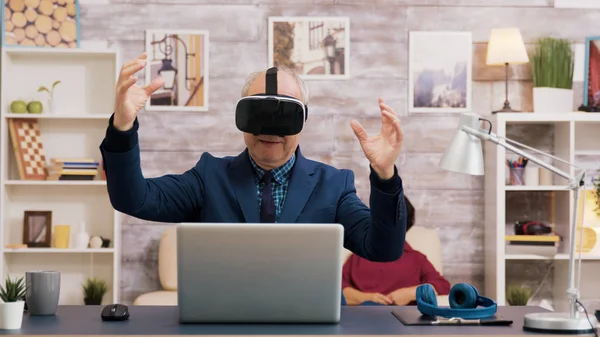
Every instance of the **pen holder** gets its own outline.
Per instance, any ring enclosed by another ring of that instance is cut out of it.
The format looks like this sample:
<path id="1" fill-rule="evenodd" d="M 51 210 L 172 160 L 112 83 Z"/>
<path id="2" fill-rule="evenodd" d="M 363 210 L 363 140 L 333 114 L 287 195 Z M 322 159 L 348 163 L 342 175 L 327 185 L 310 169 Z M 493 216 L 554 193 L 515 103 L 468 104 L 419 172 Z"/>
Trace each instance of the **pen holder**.
<path id="1" fill-rule="evenodd" d="M 525 185 L 525 169 L 522 167 L 512 167 L 510 168 L 509 169 L 509 181 L 510 185 Z"/>

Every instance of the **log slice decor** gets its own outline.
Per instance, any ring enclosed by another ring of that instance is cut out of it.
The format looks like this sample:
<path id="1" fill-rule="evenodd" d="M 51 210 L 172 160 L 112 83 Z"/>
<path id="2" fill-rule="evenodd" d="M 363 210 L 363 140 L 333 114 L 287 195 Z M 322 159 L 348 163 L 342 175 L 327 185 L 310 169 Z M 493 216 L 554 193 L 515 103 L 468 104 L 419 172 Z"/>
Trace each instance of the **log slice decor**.
<path id="1" fill-rule="evenodd" d="M 77 25 L 79 7 L 78 0 L 4 0 L 4 45 L 9 46 L 13 46 L 18 45 L 23 46 L 69 48 L 77 48 L 79 44 L 78 23 Z"/>

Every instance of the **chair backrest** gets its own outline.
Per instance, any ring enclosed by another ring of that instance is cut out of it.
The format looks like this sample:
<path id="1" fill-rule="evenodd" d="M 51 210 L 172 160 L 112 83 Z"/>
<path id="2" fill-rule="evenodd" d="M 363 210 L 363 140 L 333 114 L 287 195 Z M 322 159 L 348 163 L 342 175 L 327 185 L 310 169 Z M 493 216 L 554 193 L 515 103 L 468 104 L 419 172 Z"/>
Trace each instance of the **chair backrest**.
<path id="1" fill-rule="evenodd" d="M 171 226 L 164 230 L 159 241 L 158 254 L 158 274 L 161 285 L 164 290 L 170 290 L 174 291 L 177 290 L 177 265 L 176 226 Z"/>
<path id="2" fill-rule="evenodd" d="M 443 274 L 442 270 L 443 268 L 441 242 L 437 230 L 428 228 L 413 226 L 407 233 L 407 241 L 413 249 L 418 251 L 425 255 L 429 261 L 440 274 Z"/>
<path id="3" fill-rule="evenodd" d="M 406 241 L 410 244 L 412 248 L 420 252 L 426 256 L 430 262 L 439 273 L 443 274 L 442 270 L 443 270 L 441 246 L 440 238 L 435 229 L 424 228 L 424 227 L 413 226 L 407 233 L 406 237 Z M 344 261 L 352 255 L 350 251 L 344 248 Z"/>

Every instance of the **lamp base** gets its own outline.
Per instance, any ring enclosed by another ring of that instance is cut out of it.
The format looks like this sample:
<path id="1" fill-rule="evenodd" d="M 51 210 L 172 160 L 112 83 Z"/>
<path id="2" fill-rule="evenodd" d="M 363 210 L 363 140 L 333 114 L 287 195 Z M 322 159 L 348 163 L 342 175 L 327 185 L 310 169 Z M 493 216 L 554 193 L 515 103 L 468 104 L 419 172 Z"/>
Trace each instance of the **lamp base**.
<path id="1" fill-rule="evenodd" d="M 500 113 L 513 113 L 520 112 L 522 111 L 512 109 L 510 108 L 502 108 L 504 109 L 492 111 L 493 114 Z"/>
<path id="2" fill-rule="evenodd" d="M 524 324 L 523 329 L 527 331 L 548 333 L 557 334 L 567 334 L 571 335 L 578 334 L 593 334 L 598 322 L 594 315 L 590 316 L 580 313 L 578 318 L 570 318 L 569 313 L 553 312 L 544 312 L 540 313 L 532 313 L 524 315 Z"/>
<path id="3" fill-rule="evenodd" d="M 504 104 L 500 110 L 492 111 L 493 114 L 500 112 L 522 112 L 514 109 L 510 107 L 510 103 L 507 98 L 505 102 L 504 100 Z"/>
<path id="4" fill-rule="evenodd" d="M 507 100 L 507 102 L 505 102 L 502 109 L 494 111 L 492 111 L 493 114 L 500 113 L 509 113 L 520 112 L 522 111 L 515 110 L 511 108 L 510 103 L 509 104 Z"/>

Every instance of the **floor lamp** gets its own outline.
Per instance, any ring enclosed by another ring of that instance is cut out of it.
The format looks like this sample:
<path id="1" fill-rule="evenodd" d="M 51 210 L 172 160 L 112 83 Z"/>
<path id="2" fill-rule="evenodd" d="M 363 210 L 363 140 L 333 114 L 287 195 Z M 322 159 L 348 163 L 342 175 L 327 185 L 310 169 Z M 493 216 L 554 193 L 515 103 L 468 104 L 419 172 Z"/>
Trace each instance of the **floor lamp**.
<path id="1" fill-rule="evenodd" d="M 525 147 L 539 154 L 576 166 L 568 162 L 504 137 L 500 137 L 491 132 L 492 126 L 491 122 L 473 113 L 465 113 L 460 116 L 458 128 L 439 164 L 440 168 L 450 171 L 475 175 L 484 175 L 482 140 L 489 141 L 526 158 L 544 168 L 568 180 L 570 184 L 565 188 L 573 191 L 575 209 L 571 217 L 569 256 L 569 283 L 566 291 L 569 302 L 569 313 L 553 312 L 531 313 L 524 316 L 524 330 L 551 333 L 578 334 L 594 333 L 597 320 L 593 315 L 581 315 L 576 307 L 581 304 L 578 299 L 579 295 L 579 286 L 575 284 L 575 238 L 577 222 L 577 208 L 580 188 L 584 185 L 585 169 L 573 176 L 510 144 L 511 143 Z M 482 121 L 489 123 L 489 129 L 480 128 Z M 578 265 L 581 272 L 581 254 L 579 254 Z M 580 240 L 580 251 L 583 240 Z"/>
<path id="2" fill-rule="evenodd" d="M 492 113 L 505 112 L 519 112 L 511 108 L 508 98 L 508 68 L 510 64 L 521 64 L 528 63 L 529 59 L 520 32 L 518 28 L 497 28 L 491 30 L 490 36 L 487 49 L 486 64 L 489 65 L 496 66 L 501 65 L 505 67 L 505 101 L 502 109 L 494 111 Z"/>

